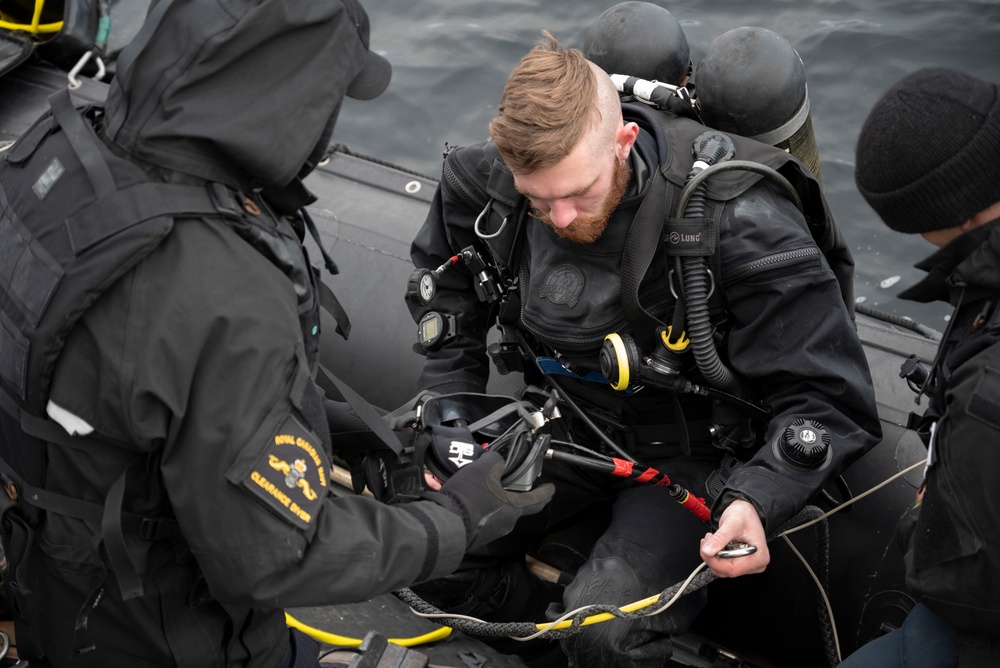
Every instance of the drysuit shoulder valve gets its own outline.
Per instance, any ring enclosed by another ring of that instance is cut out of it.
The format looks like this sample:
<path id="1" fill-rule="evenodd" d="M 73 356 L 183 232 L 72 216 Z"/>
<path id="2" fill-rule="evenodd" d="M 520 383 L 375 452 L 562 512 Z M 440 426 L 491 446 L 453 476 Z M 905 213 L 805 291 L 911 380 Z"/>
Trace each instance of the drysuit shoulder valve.
<path id="1" fill-rule="evenodd" d="M 649 2 L 630 1 L 617 4 L 603 12 L 587 32 L 583 50 L 587 58 L 599 66 L 609 74 L 622 74 L 673 85 L 681 85 L 691 70 L 690 51 L 686 37 L 677 19 L 666 9 Z"/>
<path id="2" fill-rule="evenodd" d="M 778 458 L 797 469 L 806 470 L 815 470 L 824 468 L 830 463 L 832 456 L 829 433 L 823 425 L 817 421 L 798 418 L 793 421 L 777 438 L 775 442 L 775 452 Z"/>
<path id="3" fill-rule="evenodd" d="M 698 101 L 702 117 L 707 125 L 715 129 L 736 134 L 787 150 L 819 178 L 819 158 L 812 126 L 805 70 L 800 56 L 786 39 L 771 30 L 757 27 L 741 27 L 726 32 L 715 39 L 697 68 Z"/>

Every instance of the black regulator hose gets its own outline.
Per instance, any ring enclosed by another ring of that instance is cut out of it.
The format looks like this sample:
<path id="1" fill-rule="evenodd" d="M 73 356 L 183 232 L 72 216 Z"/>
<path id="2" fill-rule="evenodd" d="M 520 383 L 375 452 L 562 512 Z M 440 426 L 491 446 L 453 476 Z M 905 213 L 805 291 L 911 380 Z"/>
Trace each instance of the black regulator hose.
<path id="1" fill-rule="evenodd" d="M 743 396 L 745 392 L 737 378 L 722 362 L 718 355 L 713 336 L 708 300 L 712 288 L 704 257 L 698 256 L 686 256 L 677 258 L 678 272 L 682 276 L 683 296 L 687 318 L 687 331 L 691 350 L 699 370 L 709 386 L 718 388 L 737 396 Z M 678 208 L 685 218 L 703 218 L 704 214 L 707 186 L 698 176 L 723 161 L 731 159 L 734 154 L 733 142 L 726 135 L 716 132 L 705 132 L 694 141 L 695 162 L 682 193 Z"/>
<path id="2" fill-rule="evenodd" d="M 712 288 L 704 258 L 700 257 L 678 257 L 678 271 L 683 279 L 683 296 L 687 314 L 687 330 L 692 352 L 699 370 L 709 385 L 722 389 L 738 397 L 745 395 L 741 383 L 719 358 L 713 335 L 708 304 L 708 299 Z M 732 160 L 731 140 L 723 134 L 708 132 L 695 139 L 696 162 L 680 195 L 677 210 L 686 218 L 703 218 L 707 188 L 705 181 L 712 176 L 725 171 L 742 170 L 761 174 L 775 181 L 785 192 L 799 211 L 803 210 L 801 199 L 790 182 L 773 168 L 752 161 Z M 708 163 L 702 167 L 698 162 Z"/>
<path id="3" fill-rule="evenodd" d="M 685 211 L 688 201 L 693 198 L 694 190 L 710 177 L 726 171 L 742 170 L 757 173 L 769 178 L 785 191 L 785 193 L 800 212 L 804 211 L 802 203 L 798 193 L 789 181 L 776 170 L 766 165 L 752 161 L 738 160 L 731 160 L 712 165 L 697 172 L 686 182 L 678 201 L 678 211 Z"/>

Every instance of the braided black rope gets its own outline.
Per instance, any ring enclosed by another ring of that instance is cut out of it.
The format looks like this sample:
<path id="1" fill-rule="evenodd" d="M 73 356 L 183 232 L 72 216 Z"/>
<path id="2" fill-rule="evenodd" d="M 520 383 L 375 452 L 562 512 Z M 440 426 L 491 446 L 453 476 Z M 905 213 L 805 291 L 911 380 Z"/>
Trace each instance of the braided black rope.
<path id="1" fill-rule="evenodd" d="M 835 668 L 840 662 L 836 640 L 833 631 L 833 626 L 826 607 L 820 595 L 817 592 L 817 600 L 821 634 L 827 662 L 827 668 Z M 825 592 L 829 593 L 830 541 L 828 520 L 824 520 L 816 525 L 817 541 L 818 577 Z"/>
<path id="2" fill-rule="evenodd" d="M 833 668 L 839 664 L 837 645 L 833 630 L 833 624 L 821 593 L 817 592 L 816 600 L 821 639 L 824 652 L 824 667 Z M 825 594 L 829 595 L 829 555 L 830 551 L 829 534 L 829 521 L 825 519 L 814 525 L 816 534 L 817 560 L 816 576 Z M 823 511 L 815 506 L 807 506 L 778 530 L 778 534 L 816 519 L 823 515 Z"/>
<path id="3" fill-rule="evenodd" d="M 877 309 L 861 304 L 855 304 L 855 310 L 859 313 L 881 320 L 900 327 L 905 328 L 920 334 L 926 338 L 938 342 L 942 340 L 942 334 L 930 327 L 906 318 L 887 313 Z"/>
<path id="4" fill-rule="evenodd" d="M 650 606 L 631 612 L 626 612 L 614 605 L 589 605 L 571 618 L 571 626 L 545 632 L 544 637 L 551 639 L 562 639 L 582 632 L 584 628 L 581 624 L 587 618 L 596 614 L 607 613 L 619 619 L 631 620 L 649 616 L 658 604 L 662 604 L 670 600 L 680 589 L 684 582 L 680 582 L 660 592 L 658 601 Z M 540 630 L 534 622 L 480 622 L 450 617 L 439 617 L 432 621 L 449 626 L 470 636 L 494 638 L 508 637 L 513 638 L 524 638 L 537 634 Z M 445 615 L 447 614 L 423 600 L 411 590 L 407 588 L 392 592 L 402 601 L 421 614 Z M 708 570 L 697 573 L 682 595 L 698 590 L 718 578 Z"/>
<path id="5" fill-rule="evenodd" d="M 410 169 L 391 162 L 353 151 L 343 143 L 333 143 L 328 148 L 322 159 L 327 159 L 334 153 L 338 152 L 349 156 L 356 157 L 383 166 L 389 167 L 398 171 L 432 181 L 439 180 L 434 177 L 415 170 Z"/>
<path id="6" fill-rule="evenodd" d="M 539 626 L 532 622 L 482 622 L 453 617 L 422 599 L 409 588 L 405 588 L 391 592 L 420 615 L 436 615 L 433 621 L 471 636 L 490 638 L 525 638 L 539 634 Z M 685 583 L 680 582 L 660 592 L 656 603 L 632 612 L 627 612 L 614 605 L 589 605 L 570 618 L 570 627 L 545 631 L 544 637 L 554 640 L 570 637 L 583 631 L 582 621 L 594 615 L 605 613 L 622 620 L 633 620 L 649 616 L 674 596 Z M 825 519 L 817 524 L 817 555 L 819 572 L 817 576 L 824 590 L 828 595 L 829 561 L 829 524 Z M 832 624 L 822 598 L 818 593 L 819 621 L 827 666 L 836 666 L 839 662 Z M 822 511 L 814 506 L 808 506 L 778 530 L 773 536 L 822 516 Z M 719 578 L 710 571 L 704 570 L 696 574 L 681 595 L 696 591 Z"/>

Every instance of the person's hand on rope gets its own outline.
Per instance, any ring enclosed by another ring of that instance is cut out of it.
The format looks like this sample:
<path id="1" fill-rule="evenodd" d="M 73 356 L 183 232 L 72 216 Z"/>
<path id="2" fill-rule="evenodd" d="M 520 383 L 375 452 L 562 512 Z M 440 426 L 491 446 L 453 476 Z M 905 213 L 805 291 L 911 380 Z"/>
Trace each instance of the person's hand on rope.
<path id="1" fill-rule="evenodd" d="M 770 560 L 765 532 L 758 513 L 751 503 L 741 500 L 735 500 L 721 513 L 718 529 L 713 533 L 707 533 L 700 543 L 700 553 L 702 558 L 716 576 L 723 577 L 737 577 L 743 575 L 763 572 Z M 740 542 L 755 546 L 757 549 L 754 553 L 734 558 L 723 558 L 717 555 L 731 542 Z"/>

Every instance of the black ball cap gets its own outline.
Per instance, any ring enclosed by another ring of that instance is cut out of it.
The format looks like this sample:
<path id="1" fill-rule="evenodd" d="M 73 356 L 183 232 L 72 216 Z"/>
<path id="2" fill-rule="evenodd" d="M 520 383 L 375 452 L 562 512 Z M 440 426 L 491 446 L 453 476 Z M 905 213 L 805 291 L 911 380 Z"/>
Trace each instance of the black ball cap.
<path id="1" fill-rule="evenodd" d="M 359 100 L 371 100 L 382 94 L 388 86 L 391 79 L 392 71 L 390 62 L 380 55 L 370 50 L 370 26 L 367 14 L 361 5 L 357 0 L 342 0 L 348 15 L 358 31 L 358 36 L 367 51 L 363 59 L 362 68 L 348 86 L 346 96 Z"/>

